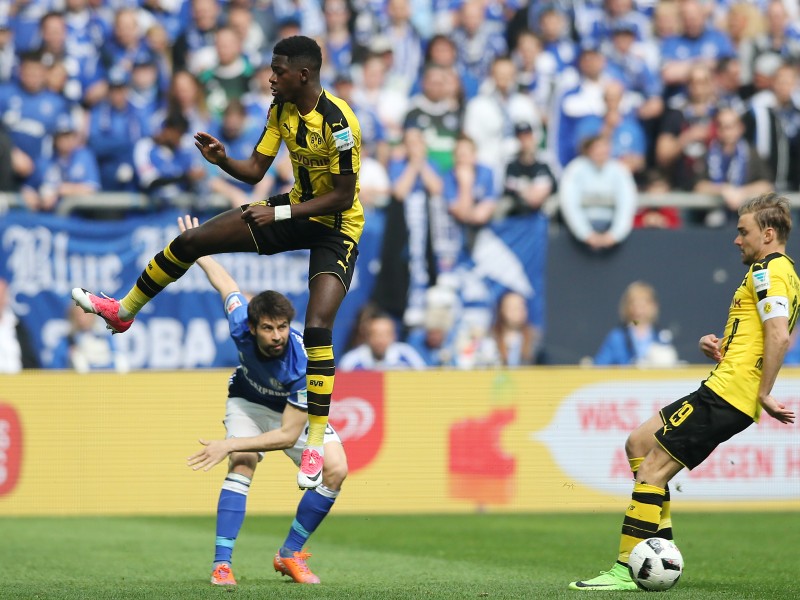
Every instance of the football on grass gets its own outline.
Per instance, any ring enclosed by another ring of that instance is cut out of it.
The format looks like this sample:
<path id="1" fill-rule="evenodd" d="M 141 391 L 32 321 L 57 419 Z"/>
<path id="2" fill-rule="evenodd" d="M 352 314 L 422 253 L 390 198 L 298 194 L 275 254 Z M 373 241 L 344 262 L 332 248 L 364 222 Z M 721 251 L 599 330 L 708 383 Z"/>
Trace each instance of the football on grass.
<path id="1" fill-rule="evenodd" d="M 641 589 L 649 591 L 663 591 L 672 588 L 679 580 L 683 571 L 683 558 L 678 548 L 672 541 L 654 537 L 642 541 L 635 546 L 631 552 L 628 563 L 630 574 L 633 580 Z"/>

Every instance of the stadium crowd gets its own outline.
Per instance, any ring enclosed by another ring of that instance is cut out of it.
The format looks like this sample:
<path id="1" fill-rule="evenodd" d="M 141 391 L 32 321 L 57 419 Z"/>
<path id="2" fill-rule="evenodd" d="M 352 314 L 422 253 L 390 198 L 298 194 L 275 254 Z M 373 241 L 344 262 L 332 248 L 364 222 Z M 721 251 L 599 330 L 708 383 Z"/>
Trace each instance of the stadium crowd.
<path id="1" fill-rule="evenodd" d="M 797 192 L 800 188 L 800 10 L 793 0 L 336 0 L 10 0 L 0 9 L 0 190 L 20 196 L 19 211 L 53 212 L 66 197 L 105 192 L 146 193 L 152 212 L 167 208 L 190 193 L 196 200 L 193 211 L 209 211 L 208 197 L 224 198 L 228 208 L 286 191 L 293 181 L 288 155 L 279 155 L 267 176 L 256 186 L 245 185 L 205 162 L 191 140 L 195 131 L 208 131 L 223 142 L 231 156 L 247 157 L 259 139 L 271 101 L 269 51 L 277 40 L 300 33 L 316 38 L 323 50 L 323 86 L 352 106 L 362 128 L 360 197 L 366 212 L 398 225 L 384 231 L 376 289 L 348 346 L 362 349 L 349 363 L 395 368 L 421 364 L 465 367 L 537 363 L 541 355 L 549 198 L 558 195 L 558 218 L 586 248 L 596 252 L 622 243 L 633 228 L 718 227 L 733 224 L 739 204 L 762 191 Z M 521 219 L 530 242 L 522 261 L 529 289 L 517 289 L 506 281 L 480 282 L 481 266 L 498 258 L 496 240 L 505 241 L 516 219 Z M 701 210 L 638 207 L 638 192 L 693 191 L 718 196 L 718 207 Z M 376 355 L 368 333 L 389 316 L 397 329 L 383 333 L 383 356 Z"/>

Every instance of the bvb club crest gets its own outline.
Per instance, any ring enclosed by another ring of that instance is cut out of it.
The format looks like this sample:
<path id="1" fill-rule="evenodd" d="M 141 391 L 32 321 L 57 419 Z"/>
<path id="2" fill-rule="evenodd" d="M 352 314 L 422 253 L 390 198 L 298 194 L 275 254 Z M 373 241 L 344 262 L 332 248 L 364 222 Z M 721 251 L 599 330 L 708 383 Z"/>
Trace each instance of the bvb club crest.
<path id="1" fill-rule="evenodd" d="M 315 132 L 311 132 L 308 137 L 308 142 L 310 148 L 317 151 L 322 149 L 324 145 L 324 140 L 319 134 Z"/>

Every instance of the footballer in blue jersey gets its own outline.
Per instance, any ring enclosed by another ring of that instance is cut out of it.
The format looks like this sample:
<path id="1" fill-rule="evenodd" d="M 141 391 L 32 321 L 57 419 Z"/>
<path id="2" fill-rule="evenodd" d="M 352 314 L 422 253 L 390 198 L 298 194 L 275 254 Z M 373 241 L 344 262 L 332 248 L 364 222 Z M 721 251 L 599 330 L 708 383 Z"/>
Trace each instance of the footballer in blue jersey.
<path id="1" fill-rule="evenodd" d="M 266 451 L 282 450 L 299 466 L 307 435 L 306 371 L 308 362 L 301 334 L 290 326 L 295 310 L 288 298 L 275 291 L 262 292 L 248 301 L 226 270 L 211 257 L 203 257 L 196 262 L 223 299 L 231 336 L 237 347 L 240 363 L 230 379 L 225 419 L 226 440 L 201 441 L 204 447 L 187 460 L 194 470 L 207 470 L 228 457 L 228 472 L 218 499 L 215 552 L 211 577 L 211 584 L 228 588 L 237 585 L 231 567 L 233 548 L 244 519 L 248 492 L 257 465 Z M 299 583 L 316 585 L 321 580 L 308 567 L 303 546 L 333 507 L 347 473 L 347 462 L 341 440 L 329 424 L 324 435 L 326 457 L 318 486 L 305 490 L 286 539 L 272 561 L 275 570 Z M 187 216 L 177 221 L 181 232 L 199 226 L 198 221 Z"/>

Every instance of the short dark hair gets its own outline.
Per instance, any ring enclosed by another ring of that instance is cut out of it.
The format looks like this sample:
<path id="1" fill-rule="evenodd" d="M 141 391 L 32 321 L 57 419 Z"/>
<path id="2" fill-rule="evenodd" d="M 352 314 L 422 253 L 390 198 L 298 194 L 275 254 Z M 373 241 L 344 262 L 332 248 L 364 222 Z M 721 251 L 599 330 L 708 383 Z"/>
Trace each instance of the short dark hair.
<path id="1" fill-rule="evenodd" d="M 296 313 L 295 309 L 289 299 L 279 292 L 268 290 L 258 294 L 252 298 L 247 307 L 248 323 L 254 327 L 257 326 L 260 320 L 265 317 L 269 319 L 277 320 L 283 318 L 290 322 L 294 319 Z"/>
<path id="2" fill-rule="evenodd" d="M 286 56 L 291 65 L 305 67 L 317 72 L 321 69 L 322 63 L 322 53 L 320 47 L 315 40 L 306 36 L 298 35 L 288 37 L 281 40 L 276 44 L 273 50 L 273 55 Z"/>

